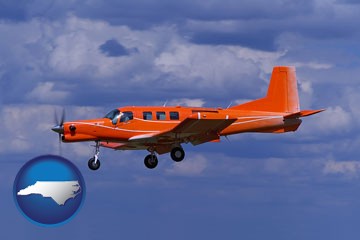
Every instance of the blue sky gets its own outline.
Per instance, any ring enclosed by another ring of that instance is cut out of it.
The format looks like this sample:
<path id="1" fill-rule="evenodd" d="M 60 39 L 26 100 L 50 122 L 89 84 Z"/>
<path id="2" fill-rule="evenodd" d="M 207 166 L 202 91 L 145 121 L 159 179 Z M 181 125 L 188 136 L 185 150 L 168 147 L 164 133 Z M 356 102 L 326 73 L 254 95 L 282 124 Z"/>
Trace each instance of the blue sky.
<path id="1" fill-rule="evenodd" d="M 13 2 L 0 0 L 0 154 L 2 161 L 0 180 L 1 239 L 62 239 L 66 238 L 97 239 L 111 238 L 152 239 L 359 239 L 360 203 L 359 120 L 360 30 L 360 3 L 349 0 L 311 0 L 298 2 L 286 0 L 265 1 L 244 0 L 176 1 L 162 0 L 52 1 L 38 0 Z M 35 226 L 22 217 L 16 208 L 12 198 L 12 186 L 16 173 L 26 161 L 43 154 L 60 154 L 57 136 L 50 129 L 54 123 L 54 111 L 65 107 L 68 120 L 100 117 L 115 107 L 130 105 L 160 105 L 164 103 L 216 107 L 262 97 L 266 92 L 271 70 L 274 65 L 289 65 L 296 66 L 302 108 L 327 108 L 326 112 L 305 119 L 298 132 L 278 135 L 244 134 L 230 137 L 219 143 L 210 143 L 195 147 L 184 145 L 187 157 L 182 163 L 174 164 L 167 155 L 160 156 L 159 167 L 151 171 L 144 167 L 143 159 L 147 152 L 117 152 L 106 149 L 101 150 L 102 167 L 98 172 L 87 170 L 87 160 L 94 154 L 90 143 L 62 144 L 62 155 L 75 163 L 83 173 L 87 186 L 86 202 L 74 220 L 64 226 L 46 229 Z"/>

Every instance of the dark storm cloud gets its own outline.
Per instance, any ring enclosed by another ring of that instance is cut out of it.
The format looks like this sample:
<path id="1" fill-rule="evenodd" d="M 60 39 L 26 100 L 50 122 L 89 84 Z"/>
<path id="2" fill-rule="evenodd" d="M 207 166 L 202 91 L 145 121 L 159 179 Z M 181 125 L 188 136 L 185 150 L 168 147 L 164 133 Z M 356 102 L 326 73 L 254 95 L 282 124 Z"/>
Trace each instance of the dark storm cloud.
<path id="1" fill-rule="evenodd" d="M 144 26 L 151 24 L 155 24 L 181 21 L 185 19 L 214 20 L 244 19 L 267 18 L 273 18 L 282 19 L 291 16 L 312 12 L 314 2 L 310 1 L 300 3 L 292 1 L 282 0 L 273 1 L 269 5 L 267 1 L 254 1 L 248 0 L 240 2 L 236 0 L 214 1 L 188 0 L 182 1 L 173 1 L 161 0 L 149 2 L 145 0 L 135 1 L 117 1 L 109 0 L 105 1 L 92 2 L 91 5 L 85 3 L 83 6 L 75 8 L 77 13 L 85 17 L 104 19 L 112 23 L 117 24 L 124 20 L 135 25 Z M 267 4 L 266 8 L 262 7 Z M 142 23 L 137 20 L 141 19 Z"/>
<path id="2" fill-rule="evenodd" d="M 83 0 L 68 2 L 56 0 L 51 1 L 37 0 L 15 2 L 0 0 L 0 19 L 9 19 L 15 21 L 25 21 L 35 18 L 39 18 L 53 20 L 62 19 L 71 14 L 82 18 L 105 21 L 114 25 L 126 25 L 133 29 L 146 29 L 165 24 L 176 26 L 183 35 L 188 36 L 195 44 L 226 45 L 239 45 L 264 50 L 272 51 L 276 49 L 276 40 L 281 34 L 290 32 L 313 38 L 340 38 L 350 35 L 357 27 L 352 15 L 347 16 L 345 11 L 340 16 L 336 14 L 336 7 L 345 3 L 352 4 L 357 2 L 353 0 L 340 0 L 334 3 L 324 1 L 319 3 L 313 0 L 305 1 L 276 0 L 270 2 L 263 0 L 254 1 L 250 0 L 241 1 L 233 0 L 218 1 L 214 0 L 210 1 L 195 0 L 175 1 L 162 0 L 150 1 L 145 0 L 133 1 L 128 0 L 120 1 L 113 0 L 97 1 L 87 1 Z M 188 28 L 188 20 L 214 23 L 213 27 L 204 29 L 200 24 L 199 28 Z M 221 21 L 234 21 L 234 26 L 230 29 L 221 29 Z M 125 49 L 120 50 L 117 46 L 117 51 L 123 52 L 119 55 L 126 53 Z M 111 55 L 111 51 L 105 54 Z"/>
<path id="3" fill-rule="evenodd" d="M 247 0 L 240 2 L 236 0 L 212 1 L 193 0 L 177 1 L 160 0 L 152 1 L 143 0 L 135 1 L 126 0 L 122 1 L 109 0 L 101 1 L 88 1 L 82 0 L 71 2 L 67 2 L 56 0 L 50 1 L 42 0 L 20 1 L 22 3 L 0 0 L 0 18 L 16 21 L 25 21 L 35 18 L 39 18 L 53 20 L 66 18 L 70 14 L 83 18 L 105 21 L 114 25 L 126 25 L 133 29 L 147 29 L 160 25 L 175 25 L 184 36 L 188 36 L 193 43 L 199 44 L 222 45 L 239 45 L 262 50 L 274 51 L 277 47 L 276 40 L 284 33 L 293 33 L 312 38 L 339 38 L 348 36 L 355 32 L 357 27 L 353 13 L 341 12 L 337 13 L 336 7 L 357 2 L 352 0 L 339 0 L 333 3 L 324 1 L 319 3 L 313 0 L 299 2 L 287 0 L 277 0 L 269 2 L 264 0 L 253 1 Z M 207 28 L 201 25 L 195 28 L 188 25 L 188 21 L 197 21 L 205 23 L 213 22 L 213 26 Z M 222 29 L 223 21 L 233 21 L 233 26 L 229 29 Z M 126 50 L 116 47 L 120 54 L 124 54 Z M 112 51 L 105 53 L 112 57 Z"/>

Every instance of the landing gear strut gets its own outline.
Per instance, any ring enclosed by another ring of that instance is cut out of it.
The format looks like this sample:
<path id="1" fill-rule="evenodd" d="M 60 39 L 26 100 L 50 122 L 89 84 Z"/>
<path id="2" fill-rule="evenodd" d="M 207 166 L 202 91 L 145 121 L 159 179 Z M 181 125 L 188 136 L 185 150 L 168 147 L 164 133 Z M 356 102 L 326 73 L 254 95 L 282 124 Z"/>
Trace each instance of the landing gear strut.
<path id="1" fill-rule="evenodd" d="M 152 153 L 146 156 L 144 160 L 144 163 L 146 167 L 150 169 L 154 169 L 158 164 L 158 159 L 156 155 L 152 152 Z"/>
<path id="2" fill-rule="evenodd" d="M 88 167 L 92 170 L 98 170 L 100 167 L 100 163 L 99 156 L 100 152 L 99 147 L 100 149 L 99 141 L 96 141 L 95 149 L 95 153 L 94 157 L 90 158 L 88 162 Z"/>

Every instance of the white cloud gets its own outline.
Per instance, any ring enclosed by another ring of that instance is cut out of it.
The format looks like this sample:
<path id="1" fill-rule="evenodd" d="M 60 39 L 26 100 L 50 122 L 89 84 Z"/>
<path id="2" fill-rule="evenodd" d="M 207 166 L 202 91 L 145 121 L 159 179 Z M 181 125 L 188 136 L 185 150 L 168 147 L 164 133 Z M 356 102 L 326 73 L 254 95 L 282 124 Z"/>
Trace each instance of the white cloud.
<path id="1" fill-rule="evenodd" d="M 327 135 L 342 134 L 347 133 L 352 127 L 352 123 L 351 125 L 352 119 L 351 114 L 343 109 L 343 107 L 339 106 L 329 107 L 325 111 L 313 116 L 308 119 L 304 119 L 304 121 L 307 121 L 312 124 L 306 124 L 306 127 L 302 127 L 302 133 L 305 133 L 309 135 L 313 135 L 315 133 L 319 133 Z"/>
<path id="2" fill-rule="evenodd" d="M 28 152 L 41 152 L 45 151 L 49 153 L 54 152 L 58 153 L 58 135 L 51 130 L 51 126 L 55 125 L 54 118 L 55 111 L 58 106 L 52 105 L 12 105 L 8 106 L 4 106 L 0 111 L 0 121 L 2 124 L 0 138 L 0 153 L 11 153 L 15 152 L 19 153 Z M 84 107 L 68 107 L 72 119 L 86 118 L 86 115 L 92 115 L 100 110 L 98 108 Z M 80 147 L 73 151 L 80 156 L 84 156 L 84 147 L 78 146 Z M 70 146 L 62 145 L 64 151 Z M 89 112 L 85 115 L 85 109 Z"/>
<path id="3" fill-rule="evenodd" d="M 169 101 L 167 105 L 172 106 L 187 106 L 198 107 L 202 107 L 205 103 L 206 102 L 202 99 L 195 98 L 195 99 L 186 98 L 182 98 L 180 99 L 174 99 L 170 101 Z"/>
<path id="4" fill-rule="evenodd" d="M 2 47 L 0 51 L 6 60 L 1 68 L 6 70 L 2 76 L 10 75 L 9 69 L 21 69 L 10 73 L 17 76 L 14 86 L 21 85 L 18 91 L 24 99 L 32 102 L 53 103 L 66 99 L 76 100 L 80 97 L 76 94 L 79 88 L 96 87 L 99 94 L 105 94 L 116 87 L 120 90 L 137 88 L 138 92 L 147 94 L 150 86 L 157 92 L 169 89 L 176 89 L 177 99 L 182 95 L 185 98 L 198 97 L 197 106 L 202 104 L 200 98 L 226 95 L 238 88 L 240 95 L 260 89 L 262 95 L 267 89 L 268 76 L 277 60 L 287 52 L 269 52 L 250 49 L 238 46 L 219 46 L 194 44 L 183 37 L 180 31 L 173 26 L 164 25 L 142 30 L 134 30 L 126 26 L 112 25 L 103 21 L 79 18 L 73 15 L 67 15 L 64 19 L 53 21 L 36 19 L 31 21 L 18 24 L 6 23 L 0 23 L 0 33 L 12 32 L 9 39 L 15 39 L 11 42 L 1 39 Z M 99 50 L 99 46 L 110 39 L 115 39 L 127 49 L 137 49 L 138 51 L 128 56 L 114 57 L 108 57 Z M 22 68 L 26 61 L 26 70 Z M 69 90 L 71 83 L 74 87 Z"/>
<path id="5" fill-rule="evenodd" d="M 313 62 L 309 61 L 311 62 L 294 62 L 289 64 L 298 68 L 305 67 L 312 69 L 319 70 L 326 70 L 331 68 L 334 66 L 331 64 L 325 63 Z"/>
<path id="6" fill-rule="evenodd" d="M 307 80 L 299 79 L 298 77 L 298 91 L 299 95 L 300 107 L 302 109 L 311 109 L 313 104 L 313 89 L 312 82 Z"/>
<path id="7" fill-rule="evenodd" d="M 185 160 L 179 163 L 175 163 L 175 161 L 172 165 L 171 168 L 166 169 L 165 172 L 167 174 L 177 176 L 198 176 L 202 174 L 207 167 L 207 161 L 205 157 L 199 154 L 192 156 Z"/>
<path id="8" fill-rule="evenodd" d="M 124 90 L 133 91 L 135 85 L 137 94 L 133 97 L 148 96 L 149 88 L 158 88 L 158 93 L 151 96 L 160 96 L 162 88 L 175 90 L 177 94 L 167 105 L 181 105 L 202 106 L 209 102 L 203 95 L 211 97 L 216 94 L 224 97 L 234 97 L 222 94 L 231 91 L 237 91 L 235 104 L 242 103 L 241 97 L 250 98 L 249 93 L 254 93 L 261 98 L 266 92 L 272 67 L 280 62 L 286 61 L 289 51 L 281 51 L 269 52 L 251 49 L 239 46 L 213 45 L 197 45 L 183 38 L 177 29 L 171 26 L 160 26 L 143 30 L 134 30 L 125 26 L 113 25 L 97 20 L 82 19 L 74 16 L 68 16 L 64 20 L 54 21 L 43 21 L 37 20 L 16 24 L 4 22 L 0 23 L 0 31 L 8 40 L 0 39 L 3 46 L 0 50 L 4 57 L 0 62 L 2 76 L 9 75 L 9 65 L 22 66 L 24 61 L 33 75 L 30 82 L 19 80 L 12 88 L 28 86 L 20 91 L 30 101 L 46 103 L 55 103 L 76 95 L 88 89 L 90 82 L 97 87 L 99 102 L 108 93 L 104 87 L 109 86 L 114 89 Z M 54 106 L 34 105 L 11 105 L 1 110 L 1 117 L 4 127 L 1 131 L 1 151 L 27 151 L 38 148 L 37 143 L 45 148 L 57 150 L 57 135 L 50 130 L 53 123 Z M 352 91 L 350 113 L 341 101 L 324 112 L 303 121 L 311 121 L 312 124 L 301 128 L 308 136 L 316 132 L 326 135 L 348 132 L 353 121 L 352 117 L 359 116 L 357 91 Z M 125 48 L 137 48 L 140 52 L 129 56 L 108 58 L 97 48 L 109 39 L 117 39 Z M 83 119 L 104 116 L 106 109 L 89 107 L 68 107 L 67 112 L 67 119 Z M 296 58 L 288 61 L 302 67 L 304 72 L 318 70 L 334 70 L 331 64 L 316 59 L 308 62 Z M 311 106 L 316 83 L 307 79 L 301 82 L 300 92 L 309 98 L 307 106 Z M 199 161 L 199 165 L 185 169 L 191 163 L 183 162 L 166 173 L 187 171 L 204 172 L 204 159 Z M 65 87 L 75 79 L 79 87 L 72 92 Z M 80 146 L 75 154 L 84 156 L 85 147 Z M 196 90 L 189 97 L 187 90 Z"/>
<path id="9" fill-rule="evenodd" d="M 310 81 L 301 81 L 300 84 L 300 90 L 305 93 L 311 95 L 312 95 L 313 91 L 312 84 Z"/>
<path id="10" fill-rule="evenodd" d="M 235 100 L 231 106 L 238 105 L 249 102 L 250 101 L 256 100 L 254 99 L 238 99 L 236 100 Z"/>
<path id="11" fill-rule="evenodd" d="M 49 23 L 52 28 L 58 31 L 54 36 L 50 36 L 54 44 L 54 48 L 49 57 L 49 66 L 59 73 L 64 74 L 86 74 L 86 76 L 93 78 L 104 78 L 103 84 L 106 83 L 106 78 L 113 76 L 118 73 L 127 69 L 132 61 L 128 57 L 110 58 L 100 52 L 99 46 L 114 36 L 125 35 L 130 35 L 130 30 L 126 27 L 113 27 L 106 23 L 101 21 L 96 21 L 81 19 L 74 16 L 69 16 L 63 24 L 61 29 L 58 28 L 57 23 Z"/>
<path id="12" fill-rule="evenodd" d="M 155 66 L 161 71 L 172 75 L 176 80 L 188 85 L 201 88 L 212 89 L 216 92 L 224 88 L 224 86 L 235 86 L 240 89 L 249 87 L 254 85 L 250 78 L 265 78 L 266 73 L 271 72 L 275 60 L 279 58 L 282 54 L 277 52 L 273 53 L 263 51 L 253 50 L 247 48 L 232 46 L 221 46 L 197 45 L 182 41 L 175 41 L 169 46 L 169 50 L 162 53 L 159 57 L 155 59 Z"/>
<path id="13" fill-rule="evenodd" d="M 353 88 L 349 88 L 345 89 L 344 93 L 345 97 L 345 101 L 347 101 L 348 108 L 349 108 L 354 119 L 359 119 L 360 117 L 360 104 L 359 106 L 360 98 L 359 91 L 360 89 L 357 87 Z M 353 121 L 353 123 L 351 124 L 358 125 L 360 124 L 360 122 L 359 121 Z"/>
<path id="14" fill-rule="evenodd" d="M 54 87 L 55 83 L 53 82 L 44 82 L 42 83 L 38 83 L 38 84 L 31 92 L 27 94 L 27 98 L 31 100 L 35 100 L 44 103 L 54 103 L 63 101 L 67 97 L 69 96 L 69 92 L 57 90 L 54 90 Z"/>
<path id="15" fill-rule="evenodd" d="M 345 161 L 339 162 L 332 160 L 330 160 L 325 163 L 325 165 L 323 171 L 324 174 L 341 174 L 346 176 L 347 177 L 356 177 L 359 175 L 360 171 L 360 162 L 358 161 Z"/>

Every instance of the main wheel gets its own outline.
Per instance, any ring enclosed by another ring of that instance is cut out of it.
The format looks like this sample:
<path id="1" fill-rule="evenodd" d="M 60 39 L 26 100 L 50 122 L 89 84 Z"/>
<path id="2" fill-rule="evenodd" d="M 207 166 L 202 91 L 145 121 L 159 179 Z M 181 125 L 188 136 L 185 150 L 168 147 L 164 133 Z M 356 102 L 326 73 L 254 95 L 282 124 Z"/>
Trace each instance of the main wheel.
<path id="1" fill-rule="evenodd" d="M 100 161 L 98 158 L 95 164 L 95 157 L 94 157 L 90 159 L 89 159 L 88 163 L 88 167 L 92 170 L 98 170 L 100 167 Z"/>
<path id="2" fill-rule="evenodd" d="M 171 156 L 172 160 L 176 161 L 174 162 L 179 162 L 183 160 L 185 156 L 185 154 L 184 150 L 180 147 L 176 147 L 171 150 Z"/>
<path id="3" fill-rule="evenodd" d="M 147 168 L 152 169 L 156 167 L 158 163 L 158 159 L 157 159 L 156 155 L 150 154 L 146 156 L 144 160 L 144 163 Z"/>

